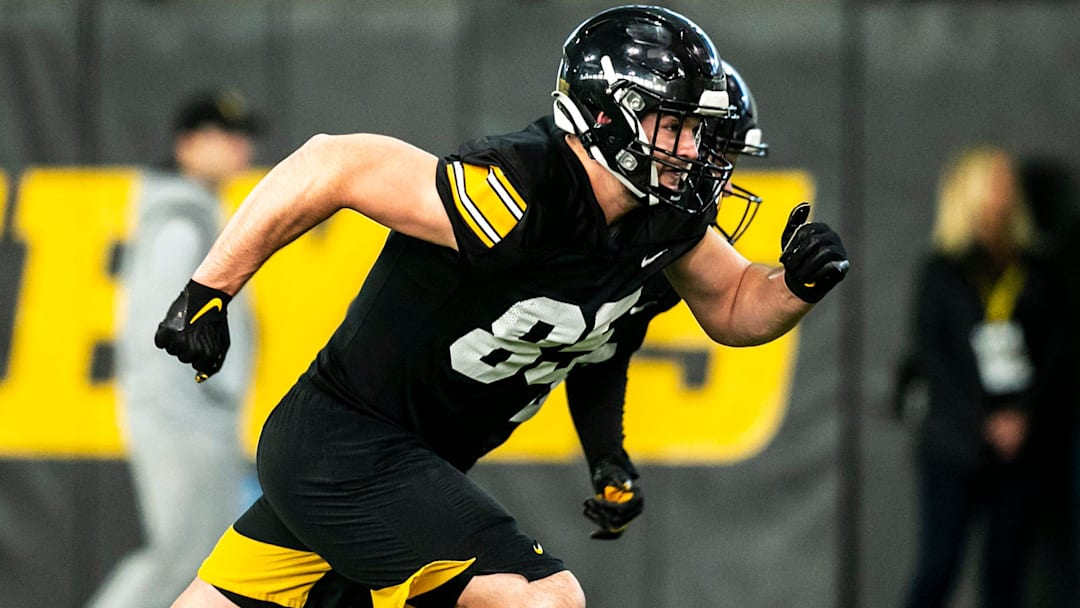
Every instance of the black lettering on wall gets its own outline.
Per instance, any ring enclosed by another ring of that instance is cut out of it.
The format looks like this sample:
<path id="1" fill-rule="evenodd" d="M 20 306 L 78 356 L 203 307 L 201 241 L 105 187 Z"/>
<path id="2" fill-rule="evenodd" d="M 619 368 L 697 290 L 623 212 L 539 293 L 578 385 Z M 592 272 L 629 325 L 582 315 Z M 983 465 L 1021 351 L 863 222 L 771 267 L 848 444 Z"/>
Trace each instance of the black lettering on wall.
<path id="1" fill-rule="evenodd" d="M 682 383 L 689 389 L 702 389 L 706 383 L 710 352 L 704 349 L 669 348 L 652 346 L 643 346 L 633 357 L 674 362 L 680 367 Z"/>
<path id="2" fill-rule="evenodd" d="M 26 258 L 26 245 L 15 238 L 14 223 L 17 188 L 12 187 L 8 195 L 8 203 L 4 209 L 4 216 L 0 225 L 0 381 L 6 379 L 14 334 L 16 311 Z"/>

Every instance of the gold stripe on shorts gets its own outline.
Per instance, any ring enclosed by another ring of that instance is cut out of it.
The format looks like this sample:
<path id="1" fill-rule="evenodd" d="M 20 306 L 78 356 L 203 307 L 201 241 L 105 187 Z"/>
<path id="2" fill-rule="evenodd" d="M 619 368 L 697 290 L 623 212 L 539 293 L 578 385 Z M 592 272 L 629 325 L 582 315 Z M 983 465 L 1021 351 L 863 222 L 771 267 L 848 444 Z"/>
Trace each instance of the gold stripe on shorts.
<path id="1" fill-rule="evenodd" d="M 207 583 L 249 598 L 271 602 L 290 608 L 303 608 L 313 587 L 332 567 L 316 553 L 287 548 L 261 542 L 242 535 L 231 526 L 224 534 L 198 571 L 198 576 Z"/>
<path id="2" fill-rule="evenodd" d="M 472 559 L 461 561 L 448 560 L 432 562 L 424 566 L 400 584 L 373 591 L 371 593 L 373 608 L 403 608 L 408 599 L 430 591 L 446 583 L 469 567 L 476 559 Z"/>

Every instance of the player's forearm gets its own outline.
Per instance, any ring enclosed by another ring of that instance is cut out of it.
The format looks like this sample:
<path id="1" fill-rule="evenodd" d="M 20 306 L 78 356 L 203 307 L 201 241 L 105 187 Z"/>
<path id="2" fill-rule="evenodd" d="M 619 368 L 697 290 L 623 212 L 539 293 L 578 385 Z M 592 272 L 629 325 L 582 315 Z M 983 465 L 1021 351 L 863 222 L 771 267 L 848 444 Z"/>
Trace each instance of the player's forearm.
<path id="1" fill-rule="evenodd" d="M 569 410 L 587 461 L 592 468 L 601 458 L 622 453 L 623 436 L 623 406 L 625 398 L 627 379 L 628 356 L 619 356 L 618 358 L 593 365 L 575 367 L 566 380 L 565 384 Z"/>
<path id="2" fill-rule="evenodd" d="M 335 197 L 337 174 L 325 171 L 324 157 L 326 145 L 318 135 L 276 166 L 260 181 L 230 220 L 193 276 L 194 280 L 234 295 L 272 254 L 340 209 L 343 204 Z"/>
<path id="3" fill-rule="evenodd" d="M 719 315 L 704 327 L 715 341 L 730 346 L 752 346 L 766 343 L 783 335 L 792 329 L 812 307 L 792 293 L 785 285 L 783 277 L 784 269 L 773 268 L 760 264 L 751 264 L 744 269 L 738 285 L 732 296 L 730 309 L 720 311 Z"/>

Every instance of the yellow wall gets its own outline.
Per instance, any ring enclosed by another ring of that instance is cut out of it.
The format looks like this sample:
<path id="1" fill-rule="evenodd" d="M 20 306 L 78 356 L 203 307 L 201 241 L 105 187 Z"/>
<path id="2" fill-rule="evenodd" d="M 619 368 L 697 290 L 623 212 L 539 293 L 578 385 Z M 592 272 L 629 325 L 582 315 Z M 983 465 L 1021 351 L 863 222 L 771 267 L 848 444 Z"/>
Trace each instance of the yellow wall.
<path id="1" fill-rule="evenodd" d="M 33 169 L 22 173 L 15 199 L 11 226 L 0 226 L 26 247 L 26 258 L 16 300 L 15 323 L 5 377 L 0 378 L 0 455 L 38 457 L 62 456 L 117 457 L 125 450 L 116 423 L 116 386 L 111 379 L 93 383 L 89 369 L 95 344 L 109 344 L 115 333 L 114 304 L 118 286 L 108 271 L 114 246 L 129 235 L 129 211 L 138 186 L 138 172 L 125 168 Z M 764 447 L 779 429 L 787 402 L 797 343 L 797 332 L 765 346 L 735 350 L 711 344 L 698 328 L 684 304 L 658 318 L 650 328 L 645 347 L 662 356 L 636 358 L 631 369 L 626 423 L 627 447 L 638 460 L 673 462 L 728 462 L 749 457 Z M 251 453 L 263 419 L 328 338 L 370 268 L 386 236 L 386 229 L 354 213 L 342 212 L 273 256 L 248 286 L 254 300 L 259 346 L 252 389 L 245 409 L 242 442 Z M 739 172 L 738 183 L 766 198 L 753 227 L 737 244 L 751 260 L 776 263 L 779 235 L 790 206 L 813 196 L 812 180 L 803 172 Z M 537 414 L 491 457 L 514 460 L 571 460 L 580 453 L 560 388 Z M 697 351 L 707 358 L 705 384 L 687 384 L 677 361 L 661 355 L 668 350 Z M 233 209 L 260 177 L 254 174 L 230 184 L 225 191 L 226 204 Z M 0 173 L 0 204 L 6 204 L 8 183 Z M 724 205 L 721 219 L 734 214 L 737 205 Z"/>

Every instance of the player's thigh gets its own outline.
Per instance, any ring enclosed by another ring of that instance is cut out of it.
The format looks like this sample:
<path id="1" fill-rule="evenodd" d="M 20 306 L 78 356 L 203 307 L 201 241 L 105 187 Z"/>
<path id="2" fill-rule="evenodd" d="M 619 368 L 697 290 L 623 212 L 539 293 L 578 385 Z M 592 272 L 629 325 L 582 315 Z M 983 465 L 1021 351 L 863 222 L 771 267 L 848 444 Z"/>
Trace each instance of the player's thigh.
<path id="1" fill-rule="evenodd" d="M 560 560 L 544 552 L 542 545 L 519 529 L 513 517 L 476 484 L 436 454 L 412 432 L 334 401 L 310 388 L 286 398 L 271 415 L 260 439 L 260 478 L 272 510 L 303 545 L 326 560 L 341 575 L 371 589 L 385 589 L 410 583 L 409 594 L 476 574 L 515 573 L 533 581 L 566 569 Z"/>

